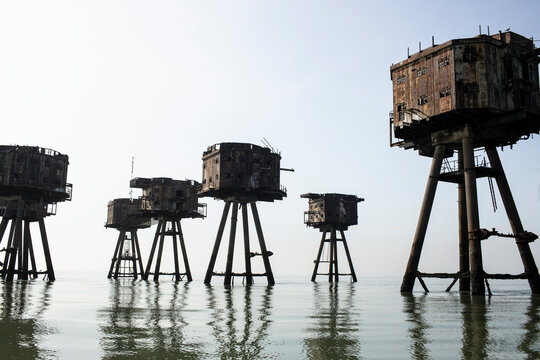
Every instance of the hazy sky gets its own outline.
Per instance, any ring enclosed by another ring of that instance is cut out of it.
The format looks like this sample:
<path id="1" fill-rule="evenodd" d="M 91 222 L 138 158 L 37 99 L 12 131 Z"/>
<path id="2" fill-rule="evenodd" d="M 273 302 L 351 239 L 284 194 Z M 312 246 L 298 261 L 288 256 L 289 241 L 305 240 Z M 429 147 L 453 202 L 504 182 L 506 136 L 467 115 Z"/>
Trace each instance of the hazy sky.
<path id="1" fill-rule="evenodd" d="M 289 190 L 287 199 L 258 206 L 277 283 L 288 275 L 310 277 L 320 238 L 319 232 L 302 224 L 308 201 L 298 196 L 307 192 L 338 192 L 361 196 L 367 200 L 359 205 L 359 224 L 346 232 L 358 276 L 402 276 L 409 253 L 431 161 L 414 152 L 389 147 L 388 114 L 393 105 L 389 66 L 406 58 L 408 46 L 412 53 L 431 44 L 432 34 L 437 44 L 454 38 L 473 37 L 489 26 L 492 33 L 509 28 L 522 35 L 540 39 L 540 1 L 474 1 L 404 1 L 382 2 L 334 1 L 107 1 L 5 1 L 0 3 L 0 94 L 1 144 L 38 145 L 69 155 L 68 181 L 73 183 L 73 201 L 59 204 L 57 215 L 46 219 L 53 260 L 58 279 L 75 269 L 108 271 L 118 232 L 104 227 L 108 200 L 129 196 L 131 157 L 135 157 L 135 176 L 202 180 L 202 152 L 213 143 L 230 141 L 260 144 L 263 137 L 282 152 L 282 166 L 295 168 L 295 173 L 282 173 L 281 183 Z M 540 141 L 538 137 L 506 149 L 501 155 L 525 229 L 540 234 Z M 439 187 L 419 269 L 423 271 L 457 271 L 457 186 L 443 183 Z M 223 207 L 223 202 L 207 197 L 208 218 L 182 221 L 194 279 L 203 279 Z M 483 243 L 485 271 L 521 273 L 521 262 L 513 240 L 493 238 Z M 487 181 L 479 180 L 481 226 L 511 232 L 499 197 L 499 210 L 493 214 Z M 145 263 L 155 227 L 139 232 Z M 532 243 L 533 254 L 540 263 L 539 243 Z M 242 266 L 242 254 L 238 252 L 235 268 Z M 217 271 L 226 253 L 223 247 Z"/>

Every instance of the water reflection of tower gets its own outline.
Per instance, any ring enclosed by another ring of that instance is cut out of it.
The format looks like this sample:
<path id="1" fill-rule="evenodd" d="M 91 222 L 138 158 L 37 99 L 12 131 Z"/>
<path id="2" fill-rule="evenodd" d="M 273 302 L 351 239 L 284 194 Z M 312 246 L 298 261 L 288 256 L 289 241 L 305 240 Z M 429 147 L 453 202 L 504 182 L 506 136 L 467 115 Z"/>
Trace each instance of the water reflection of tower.
<path id="1" fill-rule="evenodd" d="M 285 189 L 280 185 L 280 165 L 281 155 L 270 149 L 250 144 L 240 143 L 222 143 L 211 146 L 203 154 L 203 178 L 199 196 L 210 196 L 226 201 L 204 282 L 209 284 L 213 275 L 224 275 L 224 285 L 230 285 L 234 276 L 240 276 L 245 278 L 247 284 L 252 284 L 254 275 L 266 277 L 269 286 L 275 283 L 269 259 L 273 252 L 267 250 L 256 204 L 257 201 L 267 201 L 282 200 L 286 195 Z M 239 207 L 242 211 L 245 273 L 233 273 L 233 265 L 237 219 Z M 215 273 L 214 268 L 231 204 L 232 210 L 229 241 L 225 273 Z M 250 204 L 260 247 L 260 253 L 252 252 L 250 248 L 248 218 L 247 204 Z M 262 256 L 265 272 L 261 274 L 252 273 L 251 258 L 256 256 Z"/>
<path id="2" fill-rule="evenodd" d="M 137 233 L 137 229 L 148 228 L 151 224 L 150 218 L 143 216 L 139 210 L 141 205 L 141 199 L 133 199 L 122 198 L 109 201 L 108 208 L 107 221 L 105 227 L 110 228 L 116 228 L 119 232 L 118 238 L 107 278 L 130 277 L 137 279 L 138 275 L 142 278 L 144 274 L 144 270 Z"/>
<path id="3" fill-rule="evenodd" d="M 0 146 L 0 212 L 2 219 L 0 226 L 0 240 L 1 242 L 10 221 L 11 225 L 1 272 L 3 278 L 9 281 L 13 281 L 15 273 L 20 279 L 27 280 L 31 275 L 34 279 L 40 274 L 46 274 L 50 281 L 54 281 L 55 277 L 44 220 L 46 216 L 55 215 L 57 203 L 71 199 L 72 185 L 67 183 L 68 156 L 49 149 L 26 146 Z M 30 222 L 38 222 L 46 265 L 46 272 L 37 270 L 30 228 Z"/>
<path id="4" fill-rule="evenodd" d="M 526 314 L 527 316 L 527 321 L 523 325 L 525 332 L 524 336 L 521 337 L 522 340 L 518 347 L 518 349 L 527 355 L 530 360 L 536 359 L 540 359 L 540 351 L 537 346 L 540 335 L 540 317 L 538 310 L 540 307 L 540 299 L 536 296 L 531 296 L 530 300 L 530 304 L 528 306 Z"/>
<path id="5" fill-rule="evenodd" d="M 138 358 L 183 359 L 200 359 L 205 357 L 201 343 L 192 340 L 187 336 L 185 328 L 188 324 L 183 315 L 189 296 L 189 285 L 173 284 L 172 293 L 165 293 L 161 291 L 158 284 L 139 283 L 122 285 L 120 281 L 111 287 L 110 305 L 98 311 L 98 318 L 102 323 L 100 330 L 102 334 L 100 342 L 106 358 L 130 358 L 134 356 Z"/>
<path id="6" fill-rule="evenodd" d="M 356 311 L 353 303 L 355 290 L 353 284 L 339 284 L 314 284 L 314 296 L 315 302 L 314 313 L 308 316 L 311 325 L 306 330 L 308 336 L 304 341 L 304 350 L 308 359 L 356 359 L 360 358 L 361 348 L 359 340 L 359 327 L 360 323 L 358 309 Z"/>
<path id="7" fill-rule="evenodd" d="M 403 311 L 407 316 L 408 320 L 412 325 L 409 329 L 409 335 L 412 341 L 410 348 L 411 350 L 411 358 L 418 359 L 431 359 L 427 348 L 428 340 L 428 331 L 431 327 L 424 319 L 426 295 L 416 297 L 411 294 L 403 294 L 402 298 L 403 300 Z"/>
<path id="8" fill-rule="evenodd" d="M 463 326 L 462 349 L 462 359 L 488 359 L 489 333 L 487 323 L 487 308 L 486 299 L 482 297 L 461 293 L 460 296 L 460 301 L 462 306 Z"/>
<path id="9" fill-rule="evenodd" d="M 357 208 L 357 204 L 365 200 L 354 195 L 350 195 L 330 193 L 322 194 L 309 193 L 301 195 L 301 198 L 309 198 L 309 210 L 304 212 L 304 223 L 308 226 L 316 228 L 323 233 L 313 271 L 311 281 L 315 281 L 317 275 L 328 275 L 329 282 L 335 281 L 339 281 L 339 275 L 350 275 L 353 282 L 357 281 L 351 257 L 345 236 L 345 232 L 349 226 L 358 224 Z M 338 260 L 338 242 L 342 243 L 348 263 L 350 274 L 339 273 Z M 329 270 L 327 274 L 319 274 L 318 269 L 321 262 L 327 262 L 329 265 Z M 325 244 L 327 244 L 328 253 L 327 260 L 321 260 Z M 341 238 L 336 237 L 337 230 L 340 232 Z M 325 237 L 329 234 L 330 238 Z"/>
<path id="10" fill-rule="evenodd" d="M 160 275 L 174 275 L 176 281 L 180 281 L 185 277 L 188 281 L 192 281 L 192 277 L 181 225 L 181 219 L 188 218 L 204 218 L 206 214 L 206 204 L 198 204 L 197 188 L 199 184 L 192 180 L 176 180 L 169 178 L 133 178 L 130 183 L 131 188 L 142 188 L 143 194 L 140 198 L 140 211 L 146 216 L 154 218 L 159 222 L 156 231 L 143 279 L 147 280 L 150 274 L 153 274 L 153 279 L 157 281 Z M 175 271 L 171 273 L 160 272 L 165 238 L 166 236 L 172 238 L 174 265 Z M 158 241 L 159 245 L 154 271 L 150 272 Z M 180 272 L 180 264 L 178 253 L 179 245 L 184 265 L 184 272 Z"/>
<path id="11" fill-rule="evenodd" d="M 270 353 L 265 355 L 264 351 L 271 324 L 272 296 L 272 287 L 249 287 L 242 288 L 226 287 L 224 292 L 216 293 L 213 287 L 209 286 L 207 288 L 209 302 L 208 306 L 212 313 L 212 320 L 209 324 L 216 341 L 215 357 L 223 359 L 258 359 L 272 357 Z M 260 293 L 261 296 L 259 306 L 254 306 Z M 243 297 L 244 301 L 236 300 L 237 296 Z M 218 299 L 218 296 L 224 296 L 224 299 Z M 224 309 L 219 305 L 224 303 Z"/>
<path id="12" fill-rule="evenodd" d="M 0 296 L 2 305 L 0 313 L 0 332 L 2 335 L 0 339 L 1 357 L 8 359 L 36 359 L 55 358 L 55 351 L 45 348 L 40 344 L 44 339 L 46 335 L 54 333 L 54 328 L 43 321 L 43 316 L 49 305 L 51 284 L 47 283 L 40 284 L 36 283 L 18 282 L 20 283 L 6 283 L 0 289 Z M 35 293 L 41 288 L 41 294 Z"/>

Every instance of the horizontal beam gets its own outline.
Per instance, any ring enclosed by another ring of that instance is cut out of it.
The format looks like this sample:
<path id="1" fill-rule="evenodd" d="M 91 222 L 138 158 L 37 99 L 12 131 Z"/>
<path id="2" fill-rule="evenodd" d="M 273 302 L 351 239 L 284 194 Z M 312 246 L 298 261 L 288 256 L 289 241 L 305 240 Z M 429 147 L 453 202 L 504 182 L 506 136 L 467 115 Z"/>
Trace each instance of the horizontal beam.
<path id="1" fill-rule="evenodd" d="M 466 273 L 425 273 L 417 272 L 417 277 L 434 278 L 469 278 L 470 276 L 468 272 Z"/>

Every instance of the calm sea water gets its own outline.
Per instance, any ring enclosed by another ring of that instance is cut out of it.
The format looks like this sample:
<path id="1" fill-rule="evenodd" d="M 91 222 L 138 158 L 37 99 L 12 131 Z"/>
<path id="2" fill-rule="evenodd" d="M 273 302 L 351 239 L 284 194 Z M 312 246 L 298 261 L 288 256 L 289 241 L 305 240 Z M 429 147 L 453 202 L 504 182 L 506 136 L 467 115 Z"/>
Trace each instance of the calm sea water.
<path id="1" fill-rule="evenodd" d="M 324 282 L 312 283 L 305 279 L 279 280 L 273 288 L 262 285 L 225 287 L 221 285 L 205 286 L 202 282 L 178 283 L 163 281 L 159 283 L 126 280 L 112 281 L 97 277 L 61 279 L 50 285 L 40 280 L 27 283 L 1 283 L 0 358 L 7 359 L 540 359 L 540 297 L 531 295 L 526 283 L 514 281 L 492 283 L 493 297 L 472 297 L 455 292 L 444 293 L 447 282 L 427 283 L 435 291 L 404 296 L 399 293 L 400 279 L 361 279 L 354 284 L 344 281 L 335 286 Z"/>

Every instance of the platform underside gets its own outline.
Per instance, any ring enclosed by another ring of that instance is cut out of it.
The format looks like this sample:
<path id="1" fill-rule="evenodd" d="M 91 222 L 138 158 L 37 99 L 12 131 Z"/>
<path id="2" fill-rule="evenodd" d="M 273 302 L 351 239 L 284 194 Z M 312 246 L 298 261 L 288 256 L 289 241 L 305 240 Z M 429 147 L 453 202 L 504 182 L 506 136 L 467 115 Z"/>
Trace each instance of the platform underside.
<path id="1" fill-rule="evenodd" d="M 212 197 L 226 201 L 252 202 L 261 201 L 268 202 L 272 202 L 276 200 L 282 200 L 287 194 L 283 191 L 275 190 L 259 191 L 261 190 L 253 191 L 247 191 L 243 189 L 239 190 L 219 189 L 214 190 L 210 189 L 199 193 L 199 197 Z"/>
<path id="2" fill-rule="evenodd" d="M 410 122 L 394 128 L 394 137 L 403 140 L 395 144 L 403 148 L 419 150 L 419 154 L 432 157 L 435 145 L 445 144 L 449 152 L 448 157 L 456 149 L 461 146 L 462 132 L 466 124 L 474 133 L 475 147 L 514 145 L 517 141 L 528 138 L 532 134 L 540 134 L 540 114 L 522 110 L 511 112 L 499 112 L 489 109 L 479 109 L 463 111 L 455 110 L 427 118 Z"/>

